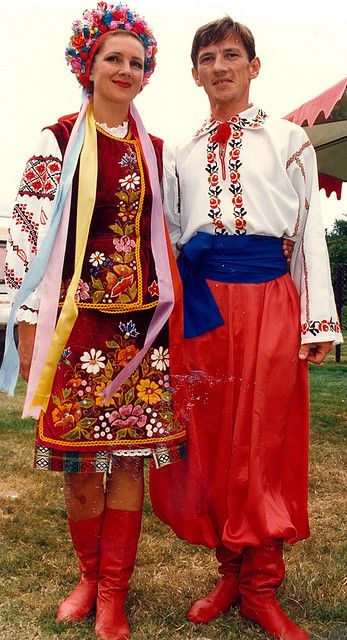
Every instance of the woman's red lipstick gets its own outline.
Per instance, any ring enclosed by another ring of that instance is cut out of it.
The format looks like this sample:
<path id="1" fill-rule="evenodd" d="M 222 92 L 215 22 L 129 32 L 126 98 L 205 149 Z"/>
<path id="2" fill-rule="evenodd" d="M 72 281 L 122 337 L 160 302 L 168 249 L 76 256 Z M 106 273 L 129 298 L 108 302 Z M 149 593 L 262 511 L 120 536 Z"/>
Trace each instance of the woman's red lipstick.
<path id="1" fill-rule="evenodd" d="M 128 88 L 132 85 L 128 82 L 122 81 L 113 81 L 114 83 L 123 88 Z"/>

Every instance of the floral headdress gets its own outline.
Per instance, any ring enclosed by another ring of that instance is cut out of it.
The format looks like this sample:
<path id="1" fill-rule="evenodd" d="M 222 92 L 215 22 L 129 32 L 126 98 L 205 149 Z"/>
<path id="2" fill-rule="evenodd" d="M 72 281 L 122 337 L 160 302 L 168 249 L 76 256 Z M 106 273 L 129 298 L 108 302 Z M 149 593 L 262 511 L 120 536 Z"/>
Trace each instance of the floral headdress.
<path id="1" fill-rule="evenodd" d="M 73 33 L 65 53 L 67 63 L 71 66 L 71 70 L 76 76 L 81 85 L 87 90 L 91 90 L 92 84 L 89 77 L 91 72 L 92 62 L 97 49 L 106 35 L 113 31 L 121 30 L 135 34 L 141 41 L 145 50 L 144 83 L 146 83 L 153 72 L 156 64 L 155 57 L 157 50 L 157 44 L 152 32 L 143 18 L 123 4 L 114 5 L 99 1 L 95 10 L 85 10 L 81 20 L 74 21 L 72 25 Z"/>

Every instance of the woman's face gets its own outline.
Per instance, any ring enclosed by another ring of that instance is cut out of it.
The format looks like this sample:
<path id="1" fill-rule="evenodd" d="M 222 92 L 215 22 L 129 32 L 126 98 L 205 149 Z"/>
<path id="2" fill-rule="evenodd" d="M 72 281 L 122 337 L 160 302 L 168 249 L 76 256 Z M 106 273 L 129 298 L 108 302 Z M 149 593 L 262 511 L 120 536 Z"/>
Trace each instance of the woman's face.
<path id="1" fill-rule="evenodd" d="M 91 75 L 90 78 L 93 82 L 93 94 L 95 99 L 97 99 L 99 104 L 108 105 L 111 103 L 129 103 L 139 92 L 142 86 L 144 73 L 145 50 L 141 42 L 134 36 L 124 33 L 118 32 L 107 37 L 103 42 L 95 57 Z"/>

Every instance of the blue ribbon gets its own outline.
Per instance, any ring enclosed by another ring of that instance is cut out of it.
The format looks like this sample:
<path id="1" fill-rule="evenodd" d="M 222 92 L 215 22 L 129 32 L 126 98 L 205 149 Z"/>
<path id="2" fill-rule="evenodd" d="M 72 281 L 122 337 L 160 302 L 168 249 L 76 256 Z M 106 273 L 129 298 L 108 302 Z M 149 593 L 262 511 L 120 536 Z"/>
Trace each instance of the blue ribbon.
<path id="1" fill-rule="evenodd" d="M 42 280 L 47 267 L 64 207 L 65 201 L 73 180 L 84 139 L 85 127 L 85 119 L 83 119 L 77 133 L 75 142 L 67 159 L 63 164 L 60 182 L 57 193 L 55 207 L 52 216 L 51 224 L 46 236 L 43 241 L 39 251 L 32 261 L 14 301 L 9 317 L 6 330 L 6 345 L 2 365 L 0 371 L 0 389 L 13 396 L 19 372 L 19 358 L 14 337 L 14 327 L 17 312 L 31 293 L 38 287 Z"/>
<path id="2" fill-rule="evenodd" d="M 282 238 L 251 235 L 216 236 L 203 232 L 199 232 L 187 244 L 183 245 L 178 263 L 183 285 L 184 309 L 184 336 L 188 338 L 195 337 L 224 324 L 223 318 L 207 283 L 206 279 L 222 282 L 237 283 L 254 283 L 265 282 L 284 275 L 287 271 L 287 265 L 282 249 Z"/>

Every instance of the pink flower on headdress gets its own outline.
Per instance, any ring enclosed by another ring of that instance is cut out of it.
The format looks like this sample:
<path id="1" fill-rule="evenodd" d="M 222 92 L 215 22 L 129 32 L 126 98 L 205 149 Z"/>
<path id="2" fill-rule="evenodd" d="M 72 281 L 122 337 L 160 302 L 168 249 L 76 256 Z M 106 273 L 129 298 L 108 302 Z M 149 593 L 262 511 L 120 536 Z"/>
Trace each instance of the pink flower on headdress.
<path id="1" fill-rule="evenodd" d="M 93 22 L 93 17 L 91 13 L 87 10 L 83 13 L 83 17 L 84 17 L 87 23 L 88 21 L 91 25 Z"/>
<path id="2" fill-rule="evenodd" d="M 74 22 L 73 20 L 72 26 L 73 30 L 77 32 L 77 31 L 81 30 L 83 26 L 81 20 L 75 20 Z"/>
<path id="3" fill-rule="evenodd" d="M 81 60 L 77 58 L 72 58 L 71 61 L 71 67 L 74 73 L 76 73 L 80 72 L 81 68 Z"/>
<path id="4" fill-rule="evenodd" d="M 133 26 L 133 30 L 134 32 L 139 34 L 143 32 L 145 28 L 143 21 L 140 21 L 134 25 Z M 149 54 L 150 56 L 150 52 L 148 49 Z"/>

